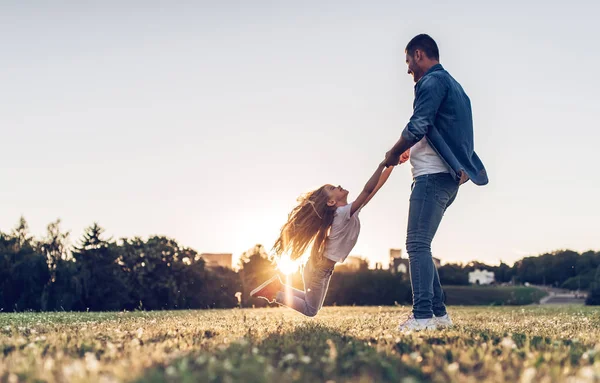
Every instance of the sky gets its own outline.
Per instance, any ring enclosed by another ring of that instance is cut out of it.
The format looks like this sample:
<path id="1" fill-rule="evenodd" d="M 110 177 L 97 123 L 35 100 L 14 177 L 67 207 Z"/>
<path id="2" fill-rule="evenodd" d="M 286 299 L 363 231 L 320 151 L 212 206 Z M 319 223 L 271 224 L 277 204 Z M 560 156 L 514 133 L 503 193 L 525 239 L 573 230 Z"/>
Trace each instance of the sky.
<path id="1" fill-rule="evenodd" d="M 491 183 L 482 187 L 469 183 L 461 187 L 456 202 L 448 209 L 432 246 L 433 254 L 444 262 L 480 261 L 495 264 L 559 249 L 600 250 L 600 176 L 597 146 L 600 139 L 598 100 L 600 53 L 598 46 L 600 4 L 585 0 L 536 2 L 431 1 L 426 3 L 390 1 L 266 1 L 170 2 L 154 1 L 50 2 L 0 1 L 0 231 L 9 232 L 24 215 L 34 235 L 43 236 L 47 224 L 59 218 L 76 243 L 86 227 L 97 221 L 114 238 L 163 234 L 201 252 L 231 252 L 235 258 L 258 242 L 270 248 L 299 195 L 327 183 L 340 184 L 355 198 L 384 155 L 396 141 L 412 113 L 413 79 L 406 72 L 404 48 L 413 35 L 428 33 L 439 43 L 441 64 L 460 82 L 472 101 L 476 150 L 487 169 Z M 362 230 L 352 254 L 387 264 L 390 248 L 404 248 L 411 179 L 409 163 L 395 168 L 388 182 L 361 213 Z"/>

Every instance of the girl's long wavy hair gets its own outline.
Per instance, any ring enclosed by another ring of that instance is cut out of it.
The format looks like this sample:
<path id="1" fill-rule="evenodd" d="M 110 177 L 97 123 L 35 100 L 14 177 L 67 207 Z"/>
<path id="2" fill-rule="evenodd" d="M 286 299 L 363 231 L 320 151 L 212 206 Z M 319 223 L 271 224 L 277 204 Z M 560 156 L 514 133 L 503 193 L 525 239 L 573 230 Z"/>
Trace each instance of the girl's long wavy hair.
<path id="1" fill-rule="evenodd" d="M 280 234 L 273 247 L 273 251 L 279 256 L 288 253 L 291 259 L 295 260 L 301 257 L 312 243 L 311 256 L 321 256 L 325 248 L 325 244 L 334 218 L 335 206 L 328 206 L 329 195 L 325 189 L 326 184 L 318 189 L 302 195 L 298 199 L 298 205 L 289 213 L 287 222 L 282 226 Z"/>

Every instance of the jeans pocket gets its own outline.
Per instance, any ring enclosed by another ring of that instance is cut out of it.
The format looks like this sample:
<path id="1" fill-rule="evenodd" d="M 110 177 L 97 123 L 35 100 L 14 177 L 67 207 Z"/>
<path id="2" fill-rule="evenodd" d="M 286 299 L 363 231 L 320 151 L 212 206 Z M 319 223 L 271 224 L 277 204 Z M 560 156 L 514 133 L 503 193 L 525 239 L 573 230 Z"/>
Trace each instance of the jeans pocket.
<path id="1" fill-rule="evenodd" d="M 436 203 L 441 207 L 445 209 L 455 194 L 458 188 L 458 185 L 452 177 L 448 174 L 444 174 L 436 178 L 434 184 L 434 194 Z"/>

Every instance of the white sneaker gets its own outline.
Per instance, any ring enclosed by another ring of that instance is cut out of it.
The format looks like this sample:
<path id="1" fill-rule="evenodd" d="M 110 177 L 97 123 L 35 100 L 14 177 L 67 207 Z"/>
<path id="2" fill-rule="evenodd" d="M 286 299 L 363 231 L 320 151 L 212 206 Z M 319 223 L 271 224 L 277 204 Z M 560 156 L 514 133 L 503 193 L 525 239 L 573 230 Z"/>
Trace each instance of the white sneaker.
<path id="1" fill-rule="evenodd" d="M 402 332 L 407 332 L 429 330 L 436 330 L 436 324 L 432 318 L 428 319 L 415 319 L 413 314 L 411 313 L 406 320 L 399 325 L 398 330 Z"/>
<path id="2" fill-rule="evenodd" d="M 444 328 L 449 328 L 453 327 L 453 323 L 451 319 L 448 314 L 443 315 L 445 316 L 438 317 L 434 316 L 433 320 L 437 328 L 441 329 Z"/>

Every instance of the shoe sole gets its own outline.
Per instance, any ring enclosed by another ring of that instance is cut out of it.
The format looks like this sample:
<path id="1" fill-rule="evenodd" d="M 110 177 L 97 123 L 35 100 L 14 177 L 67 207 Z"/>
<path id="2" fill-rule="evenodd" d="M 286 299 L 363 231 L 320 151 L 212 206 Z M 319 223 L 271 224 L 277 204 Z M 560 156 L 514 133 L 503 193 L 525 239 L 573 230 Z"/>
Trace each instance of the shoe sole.
<path id="1" fill-rule="evenodd" d="M 273 276 L 268 280 L 254 289 L 250 292 L 250 296 L 253 297 L 261 290 L 267 286 L 279 277 L 275 276 Z"/>

